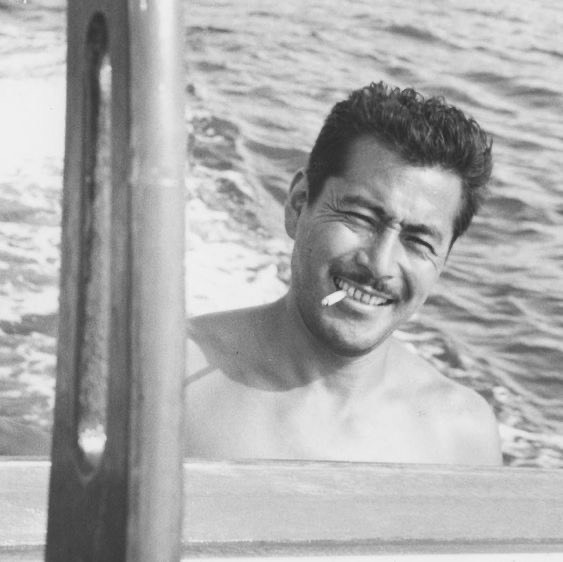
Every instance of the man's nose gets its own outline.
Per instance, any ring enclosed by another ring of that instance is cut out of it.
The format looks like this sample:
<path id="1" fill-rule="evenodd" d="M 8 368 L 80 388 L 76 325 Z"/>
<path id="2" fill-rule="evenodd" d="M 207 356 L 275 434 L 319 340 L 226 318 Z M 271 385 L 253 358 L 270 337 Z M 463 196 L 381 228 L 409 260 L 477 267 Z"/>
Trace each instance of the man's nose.
<path id="1" fill-rule="evenodd" d="M 392 278 L 397 276 L 400 262 L 402 258 L 403 248 L 400 241 L 400 233 L 395 228 L 387 227 L 373 236 L 371 240 L 366 245 L 358 254 L 358 263 L 370 269 L 375 278 Z"/>

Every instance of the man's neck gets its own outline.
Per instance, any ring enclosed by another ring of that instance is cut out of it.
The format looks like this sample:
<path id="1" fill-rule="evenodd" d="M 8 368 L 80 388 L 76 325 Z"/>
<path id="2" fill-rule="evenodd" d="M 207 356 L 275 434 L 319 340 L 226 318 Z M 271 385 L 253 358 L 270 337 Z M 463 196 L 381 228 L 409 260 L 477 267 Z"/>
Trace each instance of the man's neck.
<path id="1" fill-rule="evenodd" d="M 387 339 L 375 348 L 362 355 L 350 357 L 335 353 L 316 337 L 305 325 L 298 310 L 289 295 L 288 295 L 272 305 L 271 313 L 274 320 L 274 338 L 270 341 L 275 341 L 280 353 L 280 360 L 283 365 L 279 372 L 287 379 L 283 382 L 292 387 L 297 386 L 325 392 L 346 401 L 358 398 L 383 386 L 387 373 L 387 359 L 391 342 Z"/>

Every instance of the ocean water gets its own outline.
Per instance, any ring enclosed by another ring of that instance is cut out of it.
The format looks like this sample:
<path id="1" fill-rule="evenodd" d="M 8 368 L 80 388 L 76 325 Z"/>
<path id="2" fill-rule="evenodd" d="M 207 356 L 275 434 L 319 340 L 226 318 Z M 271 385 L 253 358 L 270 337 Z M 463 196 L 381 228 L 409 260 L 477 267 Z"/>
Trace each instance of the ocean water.
<path id="1" fill-rule="evenodd" d="M 191 166 L 186 179 L 189 252 L 188 309 L 193 313 L 264 302 L 282 294 L 287 284 L 290 246 L 281 229 L 282 203 L 293 172 L 302 165 L 329 108 L 351 90 L 379 79 L 401 87 L 414 87 L 427 95 L 441 95 L 477 119 L 494 137 L 495 166 L 490 199 L 464 238 L 457 242 L 435 294 L 398 336 L 448 375 L 476 389 L 491 402 L 499 420 L 507 466 L 563 467 L 563 202 L 561 185 L 563 146 L 563 49 L 559 37 L 563 24 L 563 6 L 555 0 L 454 0 L 374 2 L 370 0 L 288 0 L 282 3 L 265 0 L 191 0 L 185 3 L 186 122 Z M 64 112 L 65 14 L 60 0 L 0 1 L 0 209 L 0 415 L 35 425 L 50 426 L 55 363 L 60 205 Z"/>

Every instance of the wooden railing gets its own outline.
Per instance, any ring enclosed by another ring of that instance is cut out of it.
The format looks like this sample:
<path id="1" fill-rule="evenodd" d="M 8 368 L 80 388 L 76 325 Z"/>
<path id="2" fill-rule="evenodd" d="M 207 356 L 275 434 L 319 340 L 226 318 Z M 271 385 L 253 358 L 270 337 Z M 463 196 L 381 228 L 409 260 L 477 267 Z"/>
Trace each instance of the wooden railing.
<path id="1" fill-rule="evenodd" d="M 47 561 L 152 561 L 179 560 L 182 500 L 181 432 L 185 318 L 184 301 L 184 124 L 181 58 L 182 17 L 178 0 L 68 0 L 67 105 L 63 213 L 59 341 L 46 556 Z"/>
<path id="2" fill-rule="evenodd" d="M 559 562 L 563 555 L 563 471 L 495 468 L 479 469 L 346 463 L 268 462 L 211 462 L 192 460 L 184 464 L 184 494 L 185 510 L 182 528 L 182 560 L 204 557 L 248 558 L 278 556 L 311 556 L 316 561 L 341 556 L 368 556 L 379 562 Z M 47 486 L 49 465 L 47 461 L 18 459 L 0 462 L 0 504 L 3 508 L 0 530 L 0 561 L 41 560 L 45 535 Z M 173 560 L 155 554 L 154 562 Z M 60 558 L 71 562 L 80 558 Z"/>

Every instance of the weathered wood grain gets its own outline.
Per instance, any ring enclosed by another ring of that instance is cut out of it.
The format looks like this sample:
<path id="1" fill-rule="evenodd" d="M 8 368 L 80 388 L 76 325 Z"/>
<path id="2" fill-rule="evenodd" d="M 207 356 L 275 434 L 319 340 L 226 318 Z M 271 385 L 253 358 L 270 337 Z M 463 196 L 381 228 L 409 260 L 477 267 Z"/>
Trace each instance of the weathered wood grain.
<path id="1" fill-rule="evenodd" d="M 182 385 L 184 370 L 184 157 L 183 93 L 181 65 L 182 21 L 179 0 L 72 0 L 68 5 L 67 107 L 63 208 L 60 313 L 56 388 L 46 556 L 49 562 L 79 560 L 90 562 L 177 560 L 180 554 L 182 451 Z M 88 455 L 80 444 L 80 428 L 101 425 L 108 437 L 101 455 Z M 112 76 L 104 100 L 100 75 L 102 65 Z M 107 273 L 105 280 L 99 276 L 101 268 Z"/>
<path id="2" fill-rule="evenodd" d="M 563 471 L 520 469 L 476 469 L 346 463 L 257 462 L 253 463 L 189 461 L 184 464 L 184 495 L 183 548 L 185 557 L 236 556 L 357 555 L 403 553 L 545 553 L 554 553 L 563 559 Z M 3 550 L 41 545 L 45 535 L 46 492 L 49 462 L 27 461 L 0 462 L 0 505 L 10 507 L 3 511 L 5 521 L 0 527 L 0 545 Z"/>

